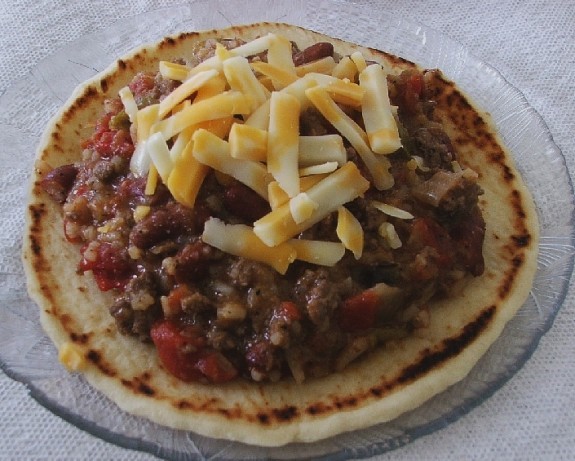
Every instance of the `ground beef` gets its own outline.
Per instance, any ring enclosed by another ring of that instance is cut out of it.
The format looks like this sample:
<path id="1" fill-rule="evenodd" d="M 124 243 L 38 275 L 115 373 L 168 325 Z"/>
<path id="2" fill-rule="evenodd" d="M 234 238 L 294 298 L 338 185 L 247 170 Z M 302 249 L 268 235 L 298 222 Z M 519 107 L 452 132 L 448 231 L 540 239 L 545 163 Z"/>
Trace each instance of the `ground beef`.
<path id="1" fill-rule="evenodd" d="M 342 299 L 341 286 L 338 286 L 335 280 L 331 280 L 329 272 L 326 269 L 310 270 L 305 271 L 302 276 L 297 279 L 294 290 L 298 301 L 305 309 L 309 318 L 319 331 L 325 331 L 329 329 L 333 311 L 338 307 Z"/>

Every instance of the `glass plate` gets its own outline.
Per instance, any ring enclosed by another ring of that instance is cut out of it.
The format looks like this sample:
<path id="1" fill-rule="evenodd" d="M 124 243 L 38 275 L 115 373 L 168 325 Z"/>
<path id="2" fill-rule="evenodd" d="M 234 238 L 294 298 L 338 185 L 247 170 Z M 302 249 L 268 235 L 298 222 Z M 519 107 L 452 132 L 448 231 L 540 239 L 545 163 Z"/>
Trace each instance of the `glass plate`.
<path id="1" fill-rule="evenodd" d="M 459 44 L 437 32 L 376 9 L 332 1 L 212 0 L 194 2 L 137 16 L 75 41 L 41 63 L 25 78 L 0 97 L 0 145 L 12 147 L 0 152 L 0 189 L 4 202 L 0 207 L 0 295 L 4 302 L 0 308 L 0 356 L 2 369 L 11 377 L 26 384 L 33 398 L 74 425 L 112 443 L 171 459 L 279 459 L 302 458 L 342 459 L 367 457 L 399 447 L 449 424 L 489 397 L 517 371 L 531 355 L 543 334 L 549 329 L 565 297 L 573 267 L 574 253 L 574 205 L 573 190 L 562 154 L 553 142 L 545 124 L 517 89 L 513 88 L 496 69 L 478 60 Z M 81 376 L 68 374 L 58 363 L 56 351 L 41 329 L 36 306 L 28 299 L 20 257 L 27 178 L 32 170 L 35 149 L 46 123 L 70 95 L 75 86 L 100 71 L 134 47 L 157 40 L 167 34 L 221 27 L 264 20 L 293 23 L 347 40 L 388 51 L 428 67 L 438 67 L 492 116 L 535 198 L 541 225 L 540 253 L 535 283 L 527 301 L 496 342 L 465 379 L 413 411 L 390 422 L 311 444 L 294 444 L 288 449 L 267 449 L 215 440 L 186 432 L 172 430 L 124 413 L 106 398 L 91 388 Z"/>

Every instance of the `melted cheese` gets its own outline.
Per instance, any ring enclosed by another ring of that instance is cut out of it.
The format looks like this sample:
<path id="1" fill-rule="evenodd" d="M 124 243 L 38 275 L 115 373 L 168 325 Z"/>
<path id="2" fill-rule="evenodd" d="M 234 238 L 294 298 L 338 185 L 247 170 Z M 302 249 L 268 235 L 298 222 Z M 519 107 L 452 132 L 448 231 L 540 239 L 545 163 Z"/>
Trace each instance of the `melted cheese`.
<path id="1" fill-rule="evenodd" d="M 289 203 L 282 205 L 269 213 L 254 223 L 254 232 L 266 245 L 275 246 L 293 237 L 321 220 L 344 204 L 363 194 L 369 187 L 369 182 L 363 177 L 354 163 L 349 162 L 316 184 L 307 191 L 309 198 L 319 205 L 313 213 L 304 223 L 299 224 L 295 222 L 291 214 Z"/>
<path id="2" fill-rule="evenodd" d="M 305 167 L 320 164 L 327 162 L 337 162 L 338 166 L 342 166 L 347 161 L 347 154 L 344 146 L 342 137 L 336 134 L 331 135 L 313 136 L 299 136 L 299 167 Z"/>
<path id="3" fill-rule="evenodd" d="M 300 191 L 298 167 L 299 128 L 300 104 L 296 97 L 286 93 L 275 92 L 271 95 L 267 153 L 267 166 L 268 170 L 284 191 L 291 197 L 296 196 Z"/>
<path id="4" fill-rule="evenodd" d="M 158 115 L 159 105 L 155 104 L 146 107 L 140 110 L 136 114 L 136 146 L 130 161 L 130 170 L 137 176 L 143 177 L 147 174 L 150 167 L 151 161 L 146 148 L 146 142 L 152 130 L 152 128 L 157 119 Z"/>
<path id="5" fill-rule="evenodd" d="M 262 197 L 267 200 L 268 174 L 266 167 L 261 163 L 252 161 L 235 159 L 231 155 L 231 151 L 229 143 L 210 132 L 204 129 L 198 129 L 193 136 L 193 156 L 200 162 L 216 170 L 233 177 L 252 189 Z"/>
<path id="6" fill-rule="evenodd" d="M 377 201 L 372 201 L 371 203 L 373 207 L 377 209 L 387 215 L 393 217 L 406 220 L 414 219 L 414 216 L 410 213 L 394 206 Z"/>
<path id="7" fill-rule="evenodd" d="M 312 175 L 318 175 L 323 174 L 330 173 L 334 171 L 339 167 L 338 162 L 333 161 L 331 162 L 326 162 L 321 164 L 304 167 L 299 169 L 298 173 L 300 177 L 306 177 Z"/>
<path id="8" fill-rule="evenodd" d="M 133 216 L 134 220 L 136 223 L 141 221 L 149 214 L 151 210 L 150 206 L 140 205 L 138 205 L 134 210 Z"/>
<path id="9" fill-rule="evenodd" d="M 313 264 L 332 267 L 345 255 L 345 248 L 341 243 L 335 242 L 320 241 L 314 240 L 293 239 L 288 242 L 296 251 L 298 260 L 306 261 Z"/>
<path id="10" fill-rule="evenodd" d="M 289 72 L 284 69 L 265 62 L 254 62 L 250 65 L 255 71 L 260 73 L 270 78 L 273 86 L 276 90 L 282 89 L 298 80 L 298 76 L 294 74 Z"/>
<path id="11" fill-rule="evenodd" d="M 78 371 L 83 369 L 86 365 L 86 360 L 82 354 L 80 349 L 74 344 L 70 342 L 65 342 L 59 347 L 58 356 L 59 361 L 70 371 Z"/>
<path id="12" fill-rule="evenodd" d="M 296 72 L 298 76 L 302 77 L 308 73 L 312 73 L 331 74 L 337 64 L 332 56 L 328 56 L 296 67 Z"/>
<path id="13" fill-rule="evenodd" d="M 152 128 L 157 120 L 159 111 L 159 104 L 155 104 L 146 107 L 138 111 L 136 115 L 137 125 L 137 143 L 140 143 L 146 140 L 152 132 Z"/>
<path id="14" fill-rule="evenodd" d="M 289 197 L 276 181 L 271 181 L 268 185 L 268 199 L 271 209 L 273 210 L 289 201 Z M 322 174 L 318 174 L 302 177 L 300 177 L 300 188 L 303 193 L 314 185 L 326 177 L 328 175 Z"/>
<path id="15" fill-rule="evenodd" d="M 336 79 L 324 87 L 335 102 L 353 107 L 361 107 L 365 96 L 365 89 L 358 85 L 347 80 L 342 80 Z"/>
<path id="16" fill-rule="evenodd" d="M 367 64 L 364 57 L 361 52 L 357 51 L 350 55 L 350 57 L 357 69 L 357 71 L 361 73 L 367 66 Z"/>
<path id="17" fill-rule="evenodd" d="M 338 218 L 336 230 L 337 235 L 345 247 L 345 248 L 350 250 L 354 255 L 355 259 L 360 259 L 362 255 L 364 243 L 364 232 L 359 222 L 351 212 L 342 206 L 338 210 Z"/>
<path id="18" fill-rule="evenodd" d="M 175 162 L 174 167 L 167 181 L 167 187 L 177 201 L 193 209 L 200 188 L 209 171 L 209 167 L 198 161 L 193 155 L 193 141 L 190 139 L 179 158 Z"/>
<path id="19" fill-rule="evenodd" d="M 176 135 L 188 127 L 206 121 L 220 119 L 232 116 L 235 114 L 249 114 L 252 106 L 252 101 L 250 97 L 239 92 L 230 90 L 199 102 L 193 104 L 168 118 L 157 123 L 157 130 L 161 132 L 165 139 L 169 139 Z"/>
<path id="20" fill-rule="evenodd" d="M 128 116 L 131 123 L 135 123 L 138 111 L 138 108 L 133 95 L 130 89 L 126 86 L 119 91 L 119 95 L 122 103 L 124 107 L 124 110 Z"/>
<path id="21" fill-rule="evenodd" d="M 375 184 L 378 189 L 383 190 L 391 188 L 394 183 L 393 177 L 389 171 L 390 163 L 387 158 L 380 156 L 376 157 L 370 148 L 367 142 L 367 135 L 358 124 L 351 119 L 329 96 L 326 90 L 320 87 L 314 87 L 306 90 L 306 94 L 322 115 L 350 142 L 362 159 L 372 176 Z"/>
<path id="22" fill-rule="evenodd" d="M 312 200 L 306 192 L 301 192 L 294 197 L 290 199 L 289 204 L 290 211 L 293 219 L 296 224 L 300 224 L 304 222 L 312 216 L 319 206 L 316 202 Z"/>
<path id="23" fill-rule="evenodd" d="M 148 195 L 152 195 L 154 194 L 157 187 L 158 179 L 158 173 L 154 165 L 152 164 L 149 168 L 146 184 L 145 190 L 145 194 Z"/>
<path id="24" fill-rule="evenodd" d="M 296 251 L 290 243 L 283 243 L 272 248 L 264 244 L 256 235 L 251 227 L 240 224 L 233 225 L 224 223 L 220 220 L 216 218 L 210 218 L 205 224 L 204 230 L 202 236 L 204 242 L 230 254 L 262 262 L 271 266 L 281 274 L 285 274 L 289 265 L 294 261 L 297 255 Z"/>
<path id="25" fill-rule="evenodd" d="M 218 72 L 214 70 L 206 70 L 208 71 L 201 72 L 193 76 L 189 79 L 185 81 L 161 101 L 159 104 L 158 118 L 163 118 L 178 104 L 189 97 L 204 85 L 218 75 Z"/>
<path id="26" fill-rule="evenodd" d="M 364 89 L 366 94 L 364 103 L 362 106 L 362 116 L 371 148 L 375 153 L 382 154 L 389 154 L 395 152 L 402 146 L 396 122 L 393 115 L 388 93 L 387 77 L 381 66 L 377 64 L 372 64 L 359 74 L 360 87 Z"/>
<path id="27" fill-rule="evenodd" d="M 245 57 L 257 55 L 266 51 L 269 49 L 270 43 L 274 36 L 274 34 L 270 34 L 255 39 L 230 50 L 225 50 L 229 53 L 224 54 L 224 59 L 230 56 L 241 56 Z M 205 70 L 214 69 L 221 71 L 222 69 L 223 60 L 217 54 L 209 58 L 199 64 L 189 71 L 189 76 L 190 76 Z M 218 50 L 218 46 L 216 51 L 222 54 L 222 51 Z"/>
<path id="28" fill-rule="evenodd" d="M 232 58 L 234 55 L 231 51 L 226 48 L 220 43 L 216 43 L 215 55 L 222 63 L 226 60 Z"/>
<path id="29" fill-rule="evenodd" d="M 162 76 L 165 78 L 178 81 L 183 81 L 187 79 L 190 71 L 190 68 L 184 65 L 170 62 L 166 61 L 160 61 L 159 66 L 159 70 Z"/>
<path id="30" fill-rule="evenodd" d="M 171 159 L 175 162 L 181 155 L 185 147 L 191 139 L 192 136 L 195 129 L 194 125 L 181 132 L 176 138 L 170 150 L 170 155 Z M 176 106 L 172 111 L 174 113 L 178 112 L 191 104 L 191 100 L 186 100 Z"/>
<path id="31" fill-rule="evenodd" d="M 279 93 L 284 94 L 288 94 L 295 97 L 300 102 L 300 111 L 302 112 L 310 106 L 310 102 L 306 96 L 305 91 L 309 88 L 317 86 L 318 82 L 314 79 L 314 75 L 321 75 L 319 74 L 309 74 L 304 77 L 297 80 L 293 83 L 280 90 Z M 270 107 L 271 101 L 268 100 L 255 110 L 246 120 L 246 125 L 256 126 L 267 131 L 270 114 Z"/>
<path id="32" fill-rule="evenodd" d="M 354 83 L 357 75 L 357 68 L 355 64 L 349 56 L 345 56 L 338 62 L 332 71 L 332 76 L 343 80 L 345 79 L 350 81 Z"/>
<path id="33" fill-rule="evenodd" d="M 170 154 L 170 151 L 164 138 L 161 133 L 155 133 L 149 137 L 146 144 L 146 150 L 158 172 L 164 184 L 168 182 L 168 178 L 174 166 L 174 164 Z"/>
<path id="34" fill-rule="evenodd" d="M 315 264 L 330 266 L 341 260 L 347 248 L 359 259 L 363 250 L 363 232 L 360 222 L 343 206 L 366 192 L 370 185 L 353 162 L 348 162 L 343 138 L 347 139 L 364 162 L 376 187 L 383 190 L 393 186 L 389 160 L 383 155 L 391 152 L 397 127 L 387 93 L 385 74 L 379 65 L 368 65 L 360 52 L 337 62 L 329 56 L 296 68 L 293 62 L 291 41 L 278 35 L 269 34 L 230 50 L 217 43 L 214 56 L 193 68 L 163 61 L 159 64 L 162 76 L 183 82 L 158 104 L 138 110 L 133 96 L 127 87 L 119 92 L 125 110 L 136 129 L 136 147 L 130 165 L 135 175 L 148 174 L 145 194 L 154 194 L 160 177 L 177 201 L 192 208 L 201 186 L 211 168 L 220 182 L 241 181 L 269 202 L 272 211 L 251 226 L 226 224 L 214 218 L 207 222 L 202 237 L 205 242 L 229 253 L 264 262 L 283 274 L 295 258 Z M 341 242 L 323 242 L 293 238 L 336 210 L 338 214 L 337 234 Z M 339 133 L 320 136 L 299 136 L 300 113 L 314 106 Z M 378 230 L 390 247 L 402 245 L 392 225 L 386 222 Z M 409 213 L 382 203 L 371 203 L 377 208 L 395 218 L 409 219 Z M 250 63 L 247 58 L 267 51 L 267 62 L 255 61 Z M 133 217 L 140 220 L 146 211 L 142 207 Z M 351 117 L 351 113 L 364 119 L 358 123 Z"/>
<path id="35" fill-rule="evenodd" d="M 267 153 L 268 135 L 267 131 L 248 125 L 236 123 L 231 127 L 229 134 L 229 142 L 232 157 L 239 159 L 258 161 L 266 161 L 267 157 Z"/>
<path id="36" fill-rule="evenodd" d="M 296 69 L 292 57 L 292 44 L 287 38 L 278 35 L 274 35 L 270 42 L 267 57 L 267 62 L 272 66 L 279 69 L 289 75 L 296 77 Z M 278 80 L 272 76 L 270 76 L 273 85 L 276 90 L 281 89 L 286 86 L 285 80 Z"/>
<path id="37" fill-rule="evenodd" d="M 246 58 L 239 56 L 227 59 L 223 65 L 223 70 L 231 89 L 242 93 L 250 98 L 252 106 L 250 112 L 265 102 L 268 98 L 269 92 L 257 79 L 252 70 Z"/>
<path id="38" fill-rule="evenodd" d="M 399 237 L 395 228 L 392 224 L 388 222 L 383 222 L 380 226 L 378 230 L 379 233 L 384 239 L 391 249 L 397 249 L 401 247 L 402 243 Z"/>

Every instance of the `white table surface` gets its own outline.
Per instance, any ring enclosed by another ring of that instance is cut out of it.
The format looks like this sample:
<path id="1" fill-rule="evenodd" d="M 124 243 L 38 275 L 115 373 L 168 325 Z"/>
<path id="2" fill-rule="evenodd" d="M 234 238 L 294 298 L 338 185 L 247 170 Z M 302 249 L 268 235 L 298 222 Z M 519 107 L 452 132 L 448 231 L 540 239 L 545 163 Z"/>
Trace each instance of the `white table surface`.
<path id="1" fill-rule="evenodd" d="M 522 91 L 530 104 L 545 120 L 556 143 L 565 155 L 569 171 L 575 172 L 575 5 L 574 1 L 500 0 L 484 0 L 480 2 L 428 1 L 358 0 L 359 4 L 371 4 L 440 31 L 461 43 L 478 57 L 499 69 L 510 82 Z M 564 304 L 552 327 L 528 362 L 506 385 L 480 406 L 447 427 L 377 459 L 477 460 L 490 459 L 575 459 L 575 295 L 571 287 Z M 70 41 L 96 30 L 105 28 L 120 19 L 173 4 L 168 1 L 138 0 L 93 1 L 3 0 L 0 4 L 0 94 L 31 70 L 38 62 Z M 78 429 L 46 410 L 30 397 L 24 385 L 12 380 L 0 371 L 0 459 L 34 459 L 105 460 L 157 459 L 150 455 L 114 446 Z"/>

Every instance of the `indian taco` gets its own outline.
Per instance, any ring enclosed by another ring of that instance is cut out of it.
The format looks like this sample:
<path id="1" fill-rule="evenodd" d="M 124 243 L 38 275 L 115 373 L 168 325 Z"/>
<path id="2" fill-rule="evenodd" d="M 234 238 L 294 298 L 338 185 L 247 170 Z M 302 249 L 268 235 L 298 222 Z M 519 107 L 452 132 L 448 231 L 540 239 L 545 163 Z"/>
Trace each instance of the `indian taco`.
<path id="1" fill-rule="evenodd" d="M 390 420 L 462 379 L 496 338 L 527 297 L 535 273 L 538 224 L 531 196 L 490 122 L 439 70 L 425 70 L 401 58 L 289 25 L 264 23 L 169 37 L 134 52 L 78 88 L 49 125 L 40 144 L 32 180 L 23 253 L 30 294 L 40 307 L 42 325 L 58 349 L 61 362 L 73 371 L 77 371 L 123 409 L 161 424 L 209 436 L 268 446 L 319 439 Z"/>

